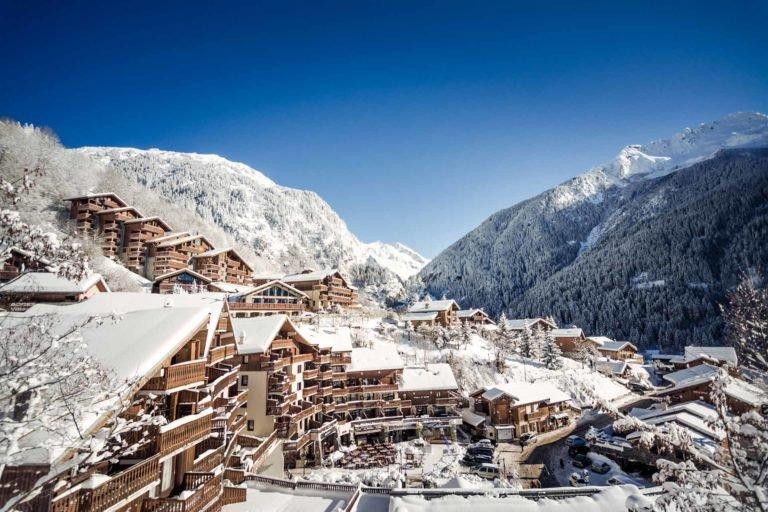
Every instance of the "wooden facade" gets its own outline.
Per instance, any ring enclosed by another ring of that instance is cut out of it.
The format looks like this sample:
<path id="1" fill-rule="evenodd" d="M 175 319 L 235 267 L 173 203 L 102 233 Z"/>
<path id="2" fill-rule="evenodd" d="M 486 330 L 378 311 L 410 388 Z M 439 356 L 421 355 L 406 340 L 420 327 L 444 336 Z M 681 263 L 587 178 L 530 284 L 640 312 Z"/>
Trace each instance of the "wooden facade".
<path id="1" fill-rule="evenodd" d="M 243 473 L 243 460 L 233 455 L 241 442 L 241 432 L 245 424 L 246 395 L 237 390 L 238 367 L 235 360 L 235 347 L 224 317 L 218 322 L 213 322 L 216 333 L 208 333 L 209 323 L 205 321 L 178 350 L 169 354 L 151 374 L 145 376 L 134 398 L 143 398 L 121 414 L 133 417 L 144 407 L 164 416 L 166 421 L 160 426 L 150 426 L 148 437 L 135 439 L 139 447 L 127 457 L 110 459 L 84 468 L 83 472 L 66 471 L 53 478 L 33 500 L 17 505 L 14 509 L 32 512 L 105 512 L 114 510 L 144 512 L 174 511 L 181 512 L 219 511 L 227 487 L 223 479 L 235 480 L 237 475 Z M 18 466 L 4 468 L 0 489 L 0 502 L 4 503 L 17 492 L 31 488 L 38 478 L 49 471 L 49 466 Z"/>
<path id="2" fill-rule="evenodd" d="M 495 325 L 495 323 L 489 316 L 489 315 L 482 310 L 478 309 L 471 310 L 461 310 L 457 312 L 457 319 L 463 323 L 467 323 L 475 325 Z"/>
<path id="3" fill-rule="evenodd" d="M 36 303 L 74 303 L 83 301 L 96 294 L 109 291 L 108 287 L 100 275 L 96 274 L 91 275 L 79 282 L 75 282 L 59 277 L 55 274 L 48 272 L 26 272 L 0 287 L 0 305 L 4 309 L 11 311 L 24 311 Z"/>
<path id="4" fill-rule="evenodd" d="M 94 213 L 94 221 L 93 225 L 95 233 L 101 240 L 102 251 L 105 257 L 116 258 L 120 253 L 123 240 L 123 222 L 130 220 L 134 220 L 142 217 L 141 213 L 133 207 L 125 206 L 124 207 L 100 210 Z"/>
<path id="5" fill-rule="evenodd" d="M 212 281 L 208 278 L 188 269 L 182 269 L 160 276 L 153 281 L 152 293 L 169 294 L 182 292 L 187 293 L 199 293 L 208 291 Z"/>
<path id="6" fill-rule="evenodd" d="M 48 267 L 47 263 L 34 258 L 32 254 L 26 251 L 13 247 L 9 249 L 8 254 L 0 269 L 0 283 L 4 283 L 16 278 L 23 273 L 29 271 L 45 271 Z"/>
<path id="7" fill-rule="evenodd" d="M 626 342 L 611 342 L 596 347 L 599 352 L 605 357 L 619 361 L 636 360 L 638 356 L 636 347 L 632 343 Z"/>
<path id="8" fill-rule="evenodd" d="M 190 235 L 181 237 L 175 237 L 170 240 L 148 244 L 146 267 L 146 277 L 155 278 L 177 270 L 187 269 L 191 267 L 194 256 L 211 250 L 214 246 L 202 235 Z"/>
<path id="9" fill-rule="evenodd" d="M 215 282 L 224 282 L 236 284 L 251 284 L 251 275 L 253 270 L 235 250 L 229 248 L 225 249 L 214 249 L 198 254 L 193 255 L 193 269 L 200 274 L 205 276 Z"/>
<path id="10" fill-rule="evenodd" d="M 95 214 L 103 210 L 121 208 L 129 205 L 113 193 L 99 193 L 69 198 L 64 200 L 70 202 L 70 211 L 69 218 L 75 221 L 77 231 L 83 234 L 91 234 L 94 228 Z"/>
<path id="11" fill-rule="evenodd" d="M 228 304 L 230 314 L 235 317 L 247 317 L 277 314 L 284 314 L 290 316 L 299 316 L 306 311 L 308 297 L 304 293 L 280 281 L 270 281 L 242 293 L 230 296 Z"/>
<path id="12" fill-rule="evenodd" d="M 120 255 L 126 267 L 130 270 L 138 274 L 144 274 L 146 259 L 147 242 L 157 238 L 162 237 L 171 232 L 171 227 L 158 217 L 147 217 L 124 221 L 123 224 L 123 236 Z"/>
<path id="13" fill-rule="evenodd" d="M 354 307 L 358 305 L 358 297 L 357 292 L 337 270 L 319 271 L 306 270 L 300 273 L 286 276 L 281 280 L 308 295 L 309 308 L 314 311 L 320 311 L 327 310 L 335 306 L 346 307 Z"/>
<path id="14" fill-rule="evenodd" d="M 586 339 L 582 330 L 577 328 L 571 328 L 569 329 L 553 329 L 551 332 L 556 343 L 563 353 L 572 354 L 578 352 L 581 348 Z"/>

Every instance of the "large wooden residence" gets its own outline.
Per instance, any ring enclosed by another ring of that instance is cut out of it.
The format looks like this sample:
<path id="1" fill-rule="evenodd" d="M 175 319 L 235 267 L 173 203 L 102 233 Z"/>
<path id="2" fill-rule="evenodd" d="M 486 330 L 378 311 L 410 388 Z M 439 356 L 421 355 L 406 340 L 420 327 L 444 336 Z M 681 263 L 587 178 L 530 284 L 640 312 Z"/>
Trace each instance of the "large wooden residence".
<path id="1" fill-rule="evenodd" d="M 70 202 L 70 211 L 69 218 L 75 221 L 77 230 L 83 234 L 89 234 L 93 232 L 96 214 L 103 210 L 109 210 L 128 206 L 128 204 L 115 194 L 110 192 L 89 194 L 65 199 Z"/>
<path id="2" fill-rule="evenodd" d="M 298 316 L 305 312 L 308 297 L 303 292 L 279 280 L 274 280 L 231 294 L 228 298 L 228 305 L 231 316 L 238 317 L 264 316 L 275 314 L 284 314 L 290 316 Z"/>
<path id="3" fill-rule="evenodd" d="M 657 393 L 660 396 L 669 397 L 672 403 L 680 403 L 698 400 L 711 402 L 712 383 L 721 369 L 705 363 L 664 375 L 663 378 L 668 387 Z M 727 404 L 730 411 L 736 414 L 742 414 L 754 410 L 760 410 L 768 406 L 768 395 L 755 386 L 736 378 L 730 378 L 728 383 L 725 387 L 725 392 Z"/>
<path id="4" fill-rule="evenodd" d="M 146 276 L 151 279 L 164 274 L 178 270 L 193 267 L 193 257 L 212 250 L 213 246 L 205 236 L 190 234 L 186 236 L 177 237 L 156 243 L 157 239 L 150 241 L 148 248 L 146 266 Z"/>
<path id="5" fill-rule="evenodd" d="M 171 227 L 158 217 L 149 217 L 123 221 L 122 225 L 123 227 L 120 256 L 128 269 L 138 274 L 144 274 L 146 261 L 146 245 L 149 240 L 164 236 L 172 231 Z"/>
<path id="6" fill-rule="evenodd" d="M 433 326 L 438 325 L 445 327 L 452 325 L 458 321 L 458 313 L 460 309 L 456 301 L 448 299 L 438 300 L 425 299 L 427 300 L 415 302 L 402 317 L 403 322 L 409 322 L 413 327 L 417 327 L 421 325 Z"/>
<path id="7" fill-rule="evenodd" d="M 5 255 L 5 260 L 0 268 L 0 283 L 9 281 L 16 278 L 21 274 L 28 271 L 46 271 L 48 268 L 48 262 L 42 261 L 34 257 L 32 253 L 12 246 Z"/>
<path id="8" fill-rule="evenodd" d="M 539 433 L 551 431 L 566 425 L 570 422 L 572 409 L 571 397 L 548 382 L 516 382 L 481 388 L 470 395 L 470 408 L 462 411 L 462 417 L 465 423 L 476 432 L 487 436 L 498 441 L 509 441 L 527 433 Z"/>
<path id="9" fill-rule="evenodd" d="M 199 293 L 209 291 L 214 291 L 211 286 L 212 282 L 209 278 L 187 268 L 176 270 L 157 277 L 152 284 L 152 293 L 168 294 L 179 293 Z"/>
<path id="10" fill-rule="evenodd" d="M 96 294 L 110 290 L 100 274 L 93 274 L 79 281 L 68 280 L 50 272 L 27 272 L 0 286 L 0 305 L 5 309 L 15 311 L 23 311 L 37 303 L 70 303 L 83 301 Z"/>
<path id="11" fill-rule="evenodd" d="M 310 462 L 319 463 L 340 444 L 361 436 L 381 435 L 382 430 L 391 433 L 415 432 L 417 421 L 408 419 L 422 413 L 436 415 L 429 421 L 436 427 L 450 425 L 452 412 L 459 399 L 451 394 L 456 384 L 445 384 L 445 368 L 435 374 L 414 375 L 404 393 L 416 399 L 417 404 L 399 395 L 399 384 L 403 376 L 403 362 L 393 345 L 381 345 L 368 348 L 353 348 L 349 328 L 326 328 L 304 325 L 300 327 L 283 314 L 245 318 L 231 317 L 241 365 L 240 388 L 248 390 L 247 432 L 261 437 L 275 431 L 279 437 L 286 440 L 282 447 L 287 467 L 301 466 Z M 430 375 L 435 385 L 430 388 Z"/>
<path id="12" fill-rule="evenodd" d="M 586 339 L 583 330 L 574 326 L 573 328 L 563 328 L 553 329 L 550 331 L 556 343 L 564 354 L 572 354 L 579 351 Z"/>
<path id="13" fill-rule="evenodd" d="M 102 245 L 102 251 L 105 256 L 113 258 L 119 256 L 123 239 L 123 235 L 122 231 L 124 222 L 141 218 L 142 214 L 135 208 L 128 206 L 106 209 L 95 212 L 94 215 L 93 229 L 96 235 L 100 237 Z"/>
<path id="14" fill-rule="evenodd" d="M 347 307 L 353 307 L 357 305 L 358 301 L 357 291 L 337 269 L 316 271 L 308 269 L 299 273 L 286 275 L 281 280 L 306 294 L 309 302 L 309 306 L 312 311 L 319 311 L 328 310 L 334 306 Z"/>
<path id="15" fill-rule="evenodd" d="M 642 363 L 642 356 L 638 356 L 637 347 L 629 341 L 611 341 L 595 346 L 602 356 L 618 361 L 629 361 Z"/>
<path id="16" fill-rule="evenodd" d="M 252 281 L 251 276 L 253 270 L 249 264 L 232 248 L 224 248 L 220 249 L 212 249 L 192 256 L 193 260 L 193 269 L 197 272 L 209 278 L 214 282 L 224 282 L 240 284 L 251 284 Z"/>
<path id="17" fill-rule="evenodd" d="M 495 325 L 495 322 L 490 317 L 490 316 L 481 309 L 470 309 L 466 310 L 459 310 L 457 313 L 457 317 L 460 322 L 479 326 L 488 325 Z"/>
<path id="18" fill-rule="evenodd" d="M 118 310 L 122 314 L 114 320 L 89 324 L 81 329 L 84 346 L 105 368 L 119 395 L 110 401 L 82 402 L 78 407 L 85 408 L 80 425 L 56 411 L 41 411 L 48 442 L 31 450 L 25 444 L 38 442 L 34 435 L 23 441 L 18 454 L 6 462 L 0 487 L 0 502 L 4 503 L 30 488 L 42 477 L 42 490 L 13 508 L 20 510 L 53 512 L 162 511 L 196 512 L 220 510 L 222 504 L 245 500 L 242 493 L 224 482 L 238 481 L 244 474 L 241 446 L 259 447 L 243 457 L 261 457 L 262 441 L 243 435 L 247 394 L 238 390 L 234 338 L 228 325 L 222 299 L 205 294 L 175 296 L 172 302 L 160 295 L 136 293 L 102 293 L 76 304 L 64 306 L 37 305 L 26 312 L 8 318 L 13 322 L 33 322 L 42 315 L 55 314 L 59 320 L 55 327 L 63 332 L 90 316 L 109 315 Z M 121 434 L 127 450 L 104 454 L 97 462 L 85 463 L 80 471 L 70 469 L 70 463 L 80 455 L 73 443 L 79 433 L 96 434 L 115 414 L 130 420 L 144 413 L 163 420 L 147 422 L 143 433 Z"/>

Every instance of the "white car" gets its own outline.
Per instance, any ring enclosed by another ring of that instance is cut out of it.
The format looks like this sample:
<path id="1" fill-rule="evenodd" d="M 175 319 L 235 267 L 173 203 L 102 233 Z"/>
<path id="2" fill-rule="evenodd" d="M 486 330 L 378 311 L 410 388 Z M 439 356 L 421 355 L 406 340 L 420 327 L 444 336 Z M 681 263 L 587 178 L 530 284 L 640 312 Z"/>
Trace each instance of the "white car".
<path id="1" fill-rule="evenodd" d="M 577 472 L 573 472 L 569 477 L 569 484 L 573 487 L 580 487 L 588 484 L 587 479 L 581 474 Z"/>
<path id="2" fill-rule="evenodd" d="M 483 463 L 473 468 L 472 473 L 477 475 L 483 478 L 492 479 L 498 478 L 500 473 L 498 465 L 494 464 L 487 463 Z"/>

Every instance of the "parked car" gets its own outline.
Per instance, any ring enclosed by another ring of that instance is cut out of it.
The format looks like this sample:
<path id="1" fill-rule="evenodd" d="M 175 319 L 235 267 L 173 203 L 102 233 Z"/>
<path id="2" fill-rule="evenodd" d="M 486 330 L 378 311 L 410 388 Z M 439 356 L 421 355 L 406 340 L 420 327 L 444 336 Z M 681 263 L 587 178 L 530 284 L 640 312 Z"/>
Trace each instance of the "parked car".
<path id="1" fill-rule="evenodd" d="M 611 468 L 609 464 L 605 462 L 593 461 L 591 465 L 590 464 L 590 469 L 595 472 L 601 474 L 605 474 L 609 472 Z"/>
<path id="2" fill-rule="evenodd" d="M 481 439 L 474 444 L 477 445 L 483 445 L 492 446 L 495 444 L 494 443 L 491 439 L 483 438 L 485 439 Z"/>
<path id="3" fill-rule="evenodd" d="M 608 485 L 620 485 L 635 484 L 631 480 L 621 475 L 614 475 L 607 480 Z"/>
<path id="4" fill-rule="evenodd" d="M 498 478 L 499 474 L 500 474 L 498 465 L 489 463 L 485 463 L 477 466 L 473 468 L 472 473 L 477 475 L 483 478 L 493 479 Z"/>
<path id="5" fill-rule="evenodd" d="M 484 446 L 471 446 L 467 449 L 467 453 L 471 455 L 487 455 L 492 457 L 494 455 L 494 451 L 493 447 L 482 445 Z"/>
<path id="6" fill-rule="evenodd" d="M 569 456 L 574 457 L 578 455 L 587 455 L 585 454 L 589 452 L 589 447 L 586 445 L 583 445 L 579 446 L 570 446 L 568 450 L 568 452 Z"/>
<path id="7" fill-rule="evenodd" d="M 520 437 L 520 443 L 524 446 L 528 444 L 535 443 L 537 439 L 535 433 L 533 433 L 529 432 L 529 433 L 522 434 Z"/>
<path id="8" fill-rule="evenodd" d="M 570 447 L 573 446 L 585 446 L 588 442 L 583 438 L 577 435 L 570 435 L 566 440 L 566 445 Z"/>
<path id="9" fill-rule="evenodd" d="M 471 454 L 466 454 L 463 458 L 461 462 L 465 465 L 470 466 L 476 466 L 482 464 L 489 463 L 493 463 L 493 457 L 488 455 L 478 454 L 473 455 Z"/>
<path id="10" fill-rule="evenodd" d="M 583 486 L 588 484 L 588 482 L 584 475 L 577 472 L 573 472 L 569 477 L 569 484 L 574 487 L 578 487 Z"/>
<path id="11" fill-rule="evenodd" d="M 629 388 L 633 391 L 641 393 L 643 393 L 652 389 L 650 386 L 642 382 L 639 382 L 635 381 L 633 382 L 629 382 Z"/>
<path id="12" fill-rule="evenodd" d="M 588 468 L 591 464 L 591 460 L 584 454 L 578 454 L 573 457 L 572 463 L 575 467 L 580 468 Z"/>

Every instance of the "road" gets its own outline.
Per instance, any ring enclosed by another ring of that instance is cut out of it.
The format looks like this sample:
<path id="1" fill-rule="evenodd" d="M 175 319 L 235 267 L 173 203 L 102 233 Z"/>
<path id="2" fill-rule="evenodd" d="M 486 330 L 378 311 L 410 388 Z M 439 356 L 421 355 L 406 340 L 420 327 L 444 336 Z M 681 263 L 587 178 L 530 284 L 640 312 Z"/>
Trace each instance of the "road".
<path id="1" fill-rule="evenodd" d="M 578 435 L 583 437 L 592 426 L 599 429 L 612 424 L 613 418 L 606 414 L 592 414 L 585 417 L 583 415 L 573 430 L 567 429 L 559 436 L 552 438 L 548 438 L 543 441 L 547 444 L 535 444 L 530 451 L 524 450 L 522 459 L 524 463 L 533 464 L 544 464 L 550 471 L 545 472 L 540 480 L 542 487 L 552 487 L 567 486 L 569 482 L 558 482 L 554 470 L 563 456 L 566 438 L 571 435 Z M 656 401 L 652 398 L 643 397 L 637 401 L 623 406 L 620 410 L 625 411 L 634 407 L 647 407 Z M 566 464 L 570 463 L 566 460 Z"/>

